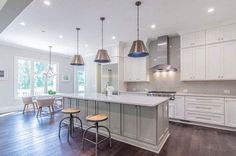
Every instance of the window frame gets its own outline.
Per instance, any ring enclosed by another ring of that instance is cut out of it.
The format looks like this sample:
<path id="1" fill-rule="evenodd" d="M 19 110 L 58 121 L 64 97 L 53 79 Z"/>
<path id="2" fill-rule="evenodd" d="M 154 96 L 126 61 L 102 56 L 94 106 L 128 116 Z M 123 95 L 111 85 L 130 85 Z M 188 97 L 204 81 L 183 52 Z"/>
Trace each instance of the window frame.
<path id="1" fill-rule="evenodd" d="M 74 93 L 85 93 L 86 91 L 86 73 L 85 66 L 83 67 L 84 71 L 84 79 L 85 87 L 84 85 L 85 88 L 83 92 L 79 92 L 78 89 L 78 78 L 77 74 L 78 70 L 77 72 L 78 69 L 75 65 L 74 70 Z"/>
<path id="2" fill-rule="evenodd" d="M 31 90 L 31 94 L 33 97 L 34 91 L 34 82 L 35 84 L 34 75 L 34 62 L 38 62 L 42 63 L 46 65 L 47 68 L 49 63 L 46 59 L 37 59 L 25 57 L 18 56 L 14 56 L 14 97 L 17 101 L 18 100 L 23 97 L 18 97 L 17 91 L 18 89 L 17 84 L 18 86 L 18 60 L 23 60 L 30 61 L 31 67 L 30 76 Z M 59 77 L 57 74 L 56 82 L 56 90 L 59 91 Z M 56 64 L 57 69 L 56 70 L 56 71 L 58 75 L 59 73 L 59 63 L 54 61 L 53 60 L 52 64 Z M 45 92 L 47 92 L 47 87 L 48 89 L 47 83 L 44 84 L 47 84 L 43 87 L 45 88 Z M 47 80 L 44 81 L 47 82 Z"/>

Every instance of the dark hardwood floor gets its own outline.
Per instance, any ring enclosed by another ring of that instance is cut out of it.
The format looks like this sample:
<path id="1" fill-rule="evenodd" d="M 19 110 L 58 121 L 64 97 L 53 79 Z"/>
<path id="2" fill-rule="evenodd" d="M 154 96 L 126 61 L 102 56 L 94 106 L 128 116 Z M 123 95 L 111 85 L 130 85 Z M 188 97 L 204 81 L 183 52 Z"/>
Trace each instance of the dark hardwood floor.
<path id="1" fill-rule="evenodd" d="M 6 115 L 4 114 L 0 115 L 0 156 L 19 156 L 23 155 L 36 156 L 75 156 L 73 155 L 87 156 L 94 155 L 94 145 L 86 142 L 85 151 L 82 151 L 81 146 L 81 137 L 77 137 L 73 139 L 70 139 L 70 145 L 67 141 L 66 136 L 66 130 L 63 130 L 61 139 L 58 138 L 58 122 L 60 121 L 61 117 L 60 113 L 55 114 L 52 118 L 45 116 L 38 119 L 35 117 L 33 113 L 27 113 L 24 115 L 21 113 L 13 113 Z M 232 132 L 200 127 L 174 123 L 170 123 L 170 131 L 171 135 L 161 151 L 159 155 L 130 145 L 113 140 L 113 147 L 109 148 L 107 143 L 101 144 L 99 151 L 99 156 L 155 156 L 153 155 L 162 156 L 236 156 L 236 133 Z"/>

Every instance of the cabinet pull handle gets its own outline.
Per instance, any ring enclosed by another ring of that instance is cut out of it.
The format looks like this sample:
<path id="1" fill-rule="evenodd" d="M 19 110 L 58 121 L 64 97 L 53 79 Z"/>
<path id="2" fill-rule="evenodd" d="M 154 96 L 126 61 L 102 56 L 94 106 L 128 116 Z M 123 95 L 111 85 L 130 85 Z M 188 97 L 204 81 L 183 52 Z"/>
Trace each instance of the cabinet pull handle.
<path id="1" fill-rule="evenodd" d="M 213 108 L 208 107 L 204 107 L 196 106 L 196 108 L 201 109 L 208 109 L 209 110 Z"/>
<path id="2" fill-rule="evenodd" d="M 213 120 L 211 118 L 201 117 L 197 117 L 195 118 L 206 120 Z"/>

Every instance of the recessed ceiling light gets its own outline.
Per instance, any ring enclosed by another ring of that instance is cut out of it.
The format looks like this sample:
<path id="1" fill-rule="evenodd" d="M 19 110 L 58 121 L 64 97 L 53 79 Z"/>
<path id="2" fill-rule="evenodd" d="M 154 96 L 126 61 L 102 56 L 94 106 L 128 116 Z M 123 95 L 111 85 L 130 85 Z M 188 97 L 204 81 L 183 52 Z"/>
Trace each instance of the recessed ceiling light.
<path id="1" fill-rule="evenodd" d="M 116 38 L 116 36 L 112 36 L 112 39 L 115 40 Z"/>
<path id="2" fill-rule="evenodd" d="M 88 47 L 88 44 L 83 45 L 86 47 Z"/>
<path id="3" fill-rule="evenodd" d="M 156 26 L 157 25 L 153 24 L 150 26 L 152 29 L 156 28 Z"/>
<path id="4" fill-rule="evenodd" d="M 48 6 L 52 5 L 51 4 L 51 2 L 47 0 L 45 0 L 43 3 Z"/>
<path id="5" fill-rule="evenodd" d="M 23 22 L 21 22 L 20 25 L 24 26 L 27 25 Z"/>
<path id="6" fill-rule="evenodd" d="M 58 37 L 62 39 L 63 37 L 63 35 L 59 35 Z"/>
<path id="7" fill-rule="evenodd" d="M 208 13 L 211 13 L 215 11 L 216 10 L 212 7 L 213 8 L 209 8 L 208 11 L 207 9 Z"/>

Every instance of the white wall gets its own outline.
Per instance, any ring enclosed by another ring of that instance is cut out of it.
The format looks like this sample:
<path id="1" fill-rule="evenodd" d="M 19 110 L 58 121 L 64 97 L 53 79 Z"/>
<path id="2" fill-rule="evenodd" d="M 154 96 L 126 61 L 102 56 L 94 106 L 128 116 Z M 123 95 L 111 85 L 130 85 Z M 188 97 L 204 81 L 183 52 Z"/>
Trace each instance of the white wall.
<path id="1" fill-rule="evenodd" d="M 0 68 L 2 68 L 6 70 L 8 76 L 7 80 L 3 81 L 0 81 L 0 113 L 5 112 L 13 111 L 17 110 L 21 110 L 23 107 L 21 100 L 18 100 L 14 99 L 14 56 L 26 57 L 31 58 L 44 60 L 48 60 L 48 53 L 44 52 L 34 51 L 12 47 L 7 46 L 3 45 L 0 45 Z M 68 93 L 72 93 L 74 89 L 73 88 L 74 81 L 73 70 L 74 67 L 70 65 L 71 58 L 67 56 L 59 55 L 52 55 L 52 60 L 59 63 L 59 92 Z M 70 81 L 68 82 L 62 82 L 62 73 L 71 75 L 70 76 Z"/>
<path id="2" fill-rule="evenodd" d="M 85 92 L 90 93 L 95 93 L 97 90 L 97 63 L 94 62 L 95 56 L 94 55 L 90 56 L 84 57 L 85 65 Z"/>

